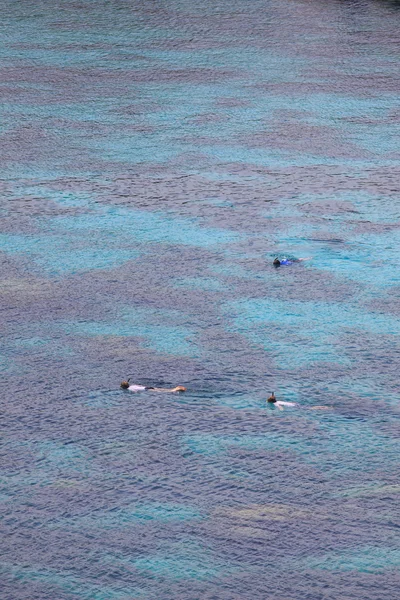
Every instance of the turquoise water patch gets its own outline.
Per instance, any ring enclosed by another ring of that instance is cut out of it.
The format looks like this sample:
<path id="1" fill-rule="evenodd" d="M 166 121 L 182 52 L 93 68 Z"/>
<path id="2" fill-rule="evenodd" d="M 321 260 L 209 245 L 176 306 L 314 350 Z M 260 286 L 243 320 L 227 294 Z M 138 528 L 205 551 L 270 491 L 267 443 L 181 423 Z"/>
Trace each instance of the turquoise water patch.
<path id="1" fill-rule="evenodd" d="M 92 196 L 83 192 L 74 192 L 65 190 L 53 189 L 49 186 L 31 186 L 14 186 L 13 191 L 14 194 L 18 193 L 40 199 L 51 200 L 63 207 L 70 208 L 86 207 L 95 202 Z"/>
<path id="2" fill-rule="evenodd" d="M 321 165 L 342 164 L 342 160 L 325 157 L 308 155 L 271 148 L 251 148 L 240 145 L 233 145 L 225 146 L 220 144 L 208 145 L 205 144 L 201 146 L 201 151 L 206 153 L 215 160 L 221 161 L 227 163 L 242 163 L 259 166 L 266 166 L 272 169 L 282 169 L 292 167 L 295 155 L 296 165 L 300 167 Z M 350 161 L 353 166 L 357 166 L 358 161 Z M 195 145 L 192 150 L 196 150 Z"/>
<path id="3" fill-rule="evenodd" d="M 114 589 L 98 581 L 95 583 L 67 571 L 58 570 L 56 571 L 41 567 L 36 567 L 24 565 L 17 565 L 4 562 L 0 564 L 0 570 L 5 578 L 11 577 L 13 581 L 22 585 L 35 583 L 47 587 L 60 589 L 64 593 L 75 595 L 83 600 L 126 600 L 126 598 L 133 598 L 143 596 L 143 591 L 133 588 L 129 588 L 116 584 L 117 589 Z"/>
<path id="4" fill-rule="evenodd" d="M 45 114 L 47 118 L 54 118 L 58 123 L 60 119 L 65 119 L 65 122 L 58 126 L 51 127 L 53 132 L 61 132 L 69 134 L 74 133 L 74 149 L 91 146 L 91 142 L 90 138 L 83 142 L 80 127 L 90 124 L 113 125 L 124 124 L 124 119 L 114 111 L 108 110 L 114 108 L 114 104 L 107 98 L 97 98 L 89 105 L 83 100 L 72 102 L 66 102 L 64 98 L 58 103 L 54 104 L 50 102 L 45 106 Z M 34 122 L 38 122 L 43 118 L 44 112 L 43 105 L 35 103 L 19 101 L 12 103 L 3 103 L 4 111 L 8 118 L 16 120 L 23 115 L 28 116 Z M 61 176 L 62 178 L 62 173 L 55 170 L 47 171 L 47 177 L 35 177 L 36 180 L 51 180 Z M 64 138 L 68 145 L 65 150 L 69 151 L 69 145 L 71 142 L 66 134 Z M 68 176 L 75 172 L 72 166 L 68 165 Z M 83 174 L 82 169 L 78 168 L 79 175 Z M 103 171 L 99 170 L 95 175 L 101 175 Z M 53 148 L 54 153 L 59 148 Z"/>
<path id="5" fill-rule="evenodd" d="M 135 504 L 124 508 L 110 509 L 108 512 L 104 511 L 95 512 L 84 516 L 71 517 L 66 519 L 62 518 L 52 522 L 51 526 L 57 528 L 62 528 L 66 527 L 76 529 L 86 528 L 95 529 L 116 529 L 147 522 L 176 522 L 196 520 L 204 517 L 197 509 L 183 505 L 163 503 L 154 503 L 152 504 Z"/>
<path id="6" fill-rule="evenodd" d="M 0 493 L 0 504 L 13 503 L 14 501 L 14 497 L 10 494 L 8 494 Z"/>
<path id="7" fill-rule="evenodd" d="M 258 389 L 254 394 L 249 393 L 233 394 L 219 396 L 215 400 L 216 403 L 225 406 L 238 410 L 245 409 L 259 409 L 264 406 L 266 398 L 260 398 L 260 394 Z M 265 393 L 265 397 L 268 395 Z"/>
<path id="8" fill-rule="evenodd" d="M 389 113 L 389 111 L 397 106 L 397 100 L 395 94 L 382 95 L 378 100 L 376 97 L 372 98 L 359 97 L 347 94 L 343 95 L 332 93 L 315 93 L 306 95 L 292 95 L 288 98 L 283 96 L 274 95 L 272 99 L 272 106 L 278 110 L 286 106 L 293 110 L 303 111 L 305 113 L 311 113 L 311 116 L 305 116 L 304 118 L 308 123 L 320 126 L 334 126 L 340 129 L 344 129 L 341 120 L 351 117 L 360 117 L 360 115 L 367 115 L 370 119 L 374 117 L 381 118 Z"/>
<path id="9" fill-rule="evenodd" d="M 268 434 L 262 435 L 229 435 L 197 434 L 184 437 L 182 441 L 185 447 L 195 453 L 210 456 L 227 452 L 232 447 L 236 447 L 245 448 L 249 450 L 256 450 L 260 449 L 268 451 L 287 450 L 307 454 L 312 451 L 311 446 L 300 439 L 292 438 L 268 432 Z"/>
<path id="10" fill-rule="evenodd" d="M 318 239 L 324 241 L 324 236 L 329 236 L 328 239 L 340 239 L 343 235 L 343 224 L 338 221 L 329 223 L 329 229 L 326 223 L 320 221 L 315 222 L 302 219 L 293 215 L 287 214 L 291 212 L 291 205 L 284 210 L 285 215 L 281 218 L 274 210 L 266 214 L 265 217 L 274 219 L 274 231 L 271 235 L 273 239 L 278 245 L 279 251 L 290 254 L 292 253 L 297 257 L 307 257 L 314 253 L 313 251 L 314 247 L 309 242 Z M 351 232 L 351 228 L 346 231 L 347 235 Z M 306 266 L 310 263 L 306 263 L 302 266 Z"/>
<path id="11" fill-rule="evenodd" d="M 375 265 L 371 256 L 372 248 L 361 249 L 362 255 L 357 257 L 360 253 L 360 249 L 354 247 L 341 252 L 334 257 L 320 257 L 318 260 L 317 270 L 333 273 L 337 276 L 369 286 L 372 298 L 375 292 L 378 294 L 386 288 L 397 286 L 400 284 L 400 277 L 397 265 L 397 257 L 391 256 L 387 256 L 387 251 L 374 249 L 377 255 Z"/>
<path id="12" fill-rule="evenodd" d="M 235 69 L 244 69 L 247 73 L 250 64 L 256 81 L 261 76 L 265 77 L 267 69 L 269 81 L 286 81 L 295 80 L 299 74 L 300 69 L 305 65 L 305 60 L 301 57 L 287 57 L 282 54 L 271 50 L 265 54 L 252 47 L 244 47 L 240 44 L 232 45 L 232 39 L 228 47 L 209 48 L 205 47 L 199 49 L 194 52 L 181 49 L 175 50 L 161 49 L 163 50 L 146 49 L 142 52 L 146 56 L 187 68 L 194 67 L 209 67 L 211 63 L 214 69 L 226 69 L 226 64 L 235 63 Z M 221 89 L 211 85 L 205 86 L 207 92 L 217 95 L 229 97 L 229 83 L 221 82 Z M 236 93 L 242 96 L 248 95 L 253 97 L 253 91 L 246 88 L 241 89 L 231 84 Z M 220 32 L 220 40 L 228 40 L 223 32 Z M 193 5 L 190 10 L 193 11 Z"/>
<path id="13" fill-rule="evenodd" d="M 209 205 L 221 208 L 235 208 L 235 205 L 231 202 L 227 200 L 224 200 L 220 198 L 208 198 L 202 202 L 205 204 L 209 204 Z M 221 174 L 220 181 L 224 178 Z M 229 179 L 229 176 L 227 174 L 226 179 Z"/>
<path id="14" fill-rule="evenodd" d="M 48 36 L 47 40 L 42 40 L 41 47 L 34 48 L 28 44 L 28 48 L 20 48 L 14 49 L 13 60 L 17 59 L 22 60 L 27 59 L 31 62 L 45 66 L 49 65 L 69 68 L 67 67 L 78 66 L 84 67 L 93 62 L 100 62 L 102 58 L 106 56 L 105 51 L 87 49 L 84 54 L 80 49 L 75 50 L 69 46 L 68 52 L 55 49 L 52 43 L 52 36 Z"/>
<path id="15" fill-rule="evenodd" d="M 356 487 L 352 488 L 348 488 L 334 495 L 335 497 L 354 498 L 358 498 L 379 496 L 383 498 L 400 496 L 400 484 L 390 484 L 375 482 L 377 483 L 372 483 L 367 486 Z"/>
<path id="16" fill-rule="evenodd" d="M 256 504 L 242 505 L 233 507 L 227 506 L 220 506 L 216 508 L 213 514 L 214 518 L 222 519 L 226 522 L 226 526 L 234 527 L 235 529 L 239 526 L 256 526 L 261 521 L 274 521 L 307 520 L 326 519 L 331 515 L 314 508 L 304 508 L 304 506 L 294 506 L 289 504 L 271 503 L 265 503 L 263 504 Z"/>
<path id="17" fill-rule="evenodd" d="M 282 366 L 289 365 L 303 365 L 309 360 L 314 362 L 325 361 L 341 362 L 343 364 L 349 364 L 349 358 L 337 343 L 337 339 L 340 334 L 357 330 L 390 336 L 399 335 L 400 325 L 397 319 L 381 313 L 361 310 L 344 303 L 286 301 L 270 299 L 258 299 L 229 302 L 224 305 L 224 312 L 233 324 L 233 331 L 239 333 L 261 345 L 277 359 Z M 297 342 L 301 342 L 300 347 L 293 353 L 293 344 L 281 340 L 294 335 L 298 337 Z M 273 327 L 279 327 L 278 333 L 274 331 Z"/>
<path id="18" fill-rule="evenodd" d="M 400 567 L 400 550 L 386 547 L 365 546 L 357 549 L 344 549 L 341 551 L 329 553 L 319 558 L 307 558 L 305 565 L 308 568 L 343 572 L 350 571 L 356 571 L 362 573 L 382 573 Z"/>
<path id="19" fill-rule="evenodd" d="M 106 209 L 98 209 L 95 214 L 87 214 L 74 217 L 60 217 L 51 221 L 52 226 L 60 230 L 89 233 L 94 232 L 105 237 L 114 236 L 118 239 L 128 241 L 133 244 L 137 242 L 179 244 L 202 247 L 217 246 L 221 244 L 227 244 L 236 242 L 244 238 L 243 234 L 236 233 L 232 231 L 214 228 L 206 228 L 196 219 L 173 218 L 168 214 L 148 212 L 139 210 L 126 210 L 113 207 Z"/>
<path id="20" fill-rule="evenodd" d="M 30 448 L 36 456 L 37 461 L 43 466 L 50 468 L 56 468 L 70 471 L 85 472 L 89 469 L 88 458 L 88 452 L 82 447 L 73 443 L 65 444 L 50 441 L 45 442 L 40 442 L 32 444 L 28 444 L 28 448 Z"/>
<path id="21" fill-rule="evenodd" d="M 44 338 L 35 336 L 17 340 L 15 342 L 15 348 L 25 348 L 33 353 L 39 353 L 43 352 L 50 355 L 68 358 L 73 356 L 76 354 L 73 349 L 67 346 L 64 341 L 60 341 L 53 338 Z"/>
<path id="22" fill-rule="evenodd" d="M 226 288 L 217 279 L 204 277 L 194 277 L 190 278 L 181 278 L 174 281 L 173 286 L 179 288 L 181 287 L 190 289 L 208 291 L 222 291 Z"/>
<path id="23" fill-rule="evenodd" d="M 344 249 L 328 249 L 313 262 L 318 270 L 330 272 L 337 276 L 341 276 L 367 285 L 372 292 L 399 285 L 400 281 L 399 267 L 400 263 L 397 249 L 400 239 L 400 230 L 392 230 L 379 233 L 370 232 L 364 233 L 353 231 L 351 244 Z"/>
<path id="24" fill-rule="evenodd" d="M 303 368 L 318 363 L 334 363 L 340 365 L 349 366 L 353 363 L 349 358 L 339 351 L 335 345 L 334 341 L 330 342 L 328 337 L 316 339 L 303 336 L 300 340 L 298 336 L 295 342 L 285 342 L 281 339 L 291 335 L 291 330 L 286 331 L 283 327 L 278 335 L 267 335 L 270 341 L 266 342 L 266 332 L 262 332 L 256 331 L 252 333 L 251 338 L 252 342 L 260 345 L 274 357 L 276 364 L 276 368 L 283 370 L 287 370 Z M 295 346 L 296 352 L 293 351 Z"/>
<path id="25" fill-rule="evenodd" d="M 44 487 L 53 485 L 55 480 L 55 476 L 53 477 L 49 474 L 48 470 L 36 470 L 33 474 L 13 475 L 2 474 L 0 477 L 0 489 L 4 490 L 11 493 L 13 498 L 13 504 L 19 501 L 25 497 L 21 494 L 21 490 L 30 495 L 35 486 Z"/>
<path id="26" fill-rule="evenodd" d="M 264 435 L 229 435 L 197 434 L 189 436 L 185 436 L 182 440 L 185 449 L 205 456 L 223 455 L 231 448 L 244 448 L 250 451 L 259 449 L 270 452 L 287 451 L 296 453 L 302 460 L 318 469 L 323 469 L 333 477 L 340 477 L 343 473 L 360 470 L 360 459 L 363 465 L 363 471 L 366 473 L 379 468 L 380 453 L 384 448 L 386 459 L 385 464 L 388 469 L 396 466 L 400 449 L 400 442 L 376 431 L 370 426 L 351 420 L 323 411 L 318 418 L 318 432 L 310 440 L 297 436 L 280 435 L 269 431 Z M 282 412 L 274 410 L 274 417 L 289 417 L 297 420 L 305 418 L 316 419 L 316 415 L 313 411 L 306 413 L 299 408 L 292 408 Z"/>
<path id="27" fill-rule="evenodd" d="M 92 455 L 83 447 L 74 443 L 66 443 L 51 441 L 40 441 L 36 442 L 19 442 L 4 444 L 7 449 L 21 457 L 24 455 L 30 466 L 23 472 L 4 472 L 0 481 L 0 490 L 12 493 L 14 498 L 19 498 L 21 494 L 21 489 L 28 492 L 35 486 L 44 487 L 52 485 L 61 475 L 67 479 L 71 476 L 85 479 L 90 475 L 92 467 Z"/>
<path id="28" fill-rule="evenodd" d="M 379 454 L 384 448 L 386 456 L 385 462 L 387 466 L 396 464 L 397 457 L 400 451 L 400 440 L 380 432 L 379 421 L 375 424 L 371 423 L 366 424 L 362 422 L 334 415 L 326 415 L 326 418 L 319 423 L 319 429 L 322 435 L 321 439 L 323 446 L 322 450 L 328 460 L 329 456 L 345 454 L 348 464 L 354 458 L 354 464 L 359 468 L 358 460 L 363 459 L 362 469 L 367 472 L 369 467 L 368 462 L 374 463 L 375 461 L 379 461 Z M 344 466 L 339 464 L 336 467 L 338 471 Z"/>
<path id="29" fill-rule="evenodd" d="M 118 241 L 114 243 L 115 248 L 109 248 L 109 240 L 92 239 L 82 236 L 73 236 L 69 238 L 65 236 L 46 234 L 31 236 L 4 234 L 0 234 L 0 249 L 8 254 L 20 254 L 26 256 L 44 270 L 51 276 L 71 274 L 98 269 L 109 269 L 138 257 L 139 253 L 135 249 L 129 250 L 119 247 Z"/>
<path id="30" fill-rule="evenodd" d="M 138 342 L 141 346 L 146 347 L 161 353 L 176 356 L 195 356 L 199 354 L 200 350 L 196 342 L 196 335 L 194 331 L 179 324 L 185 320 L 185 315 L 175 311 L 158 311 L 142 308 L 130 308 L 120 311 L 118 318 L 111 322 L 90 321 L 84 322 L 59 322 L 59 326 L 68 333 L 92 337 L 130 337 L 141 338 Z M 166 322 L 171 322 L 170 326 L 163 325 Z"/>
<path id="31" fill-rule="evenodd" d="M 289 98 L 278 94 L 260 94 L 252 105 L 241 110 L 242 118 L 229 121 L 221 124 L 220 138 L 229 140 L 229 144 L 208 145 L 207 141 L 201 145 L 201 150 L 214 158 L 227 162 L 239 162 L 258 165 L 265 165 L 271 168 L 280 168 L 291 167 L 295 161 L 296 166 L 329 165 L 342 165 L 345 159 L 346 164 L 362 169 L 368 164 L 377 164 L 377 158 L 384 164 L 394 163 L 395 159 L 392 153 L 395 149 L 395 135 L 385 136 L 384 132 L 379 136 L 373 136 L 368 128 L 352 127 L 356 130 L 349 139 L 353 153 L 345 158 L 327 146 L 327 153 L 325 157 L 319 149 L 314 156 L 311 143 L 309 148 L 305 145 L 299 150 L 294 145 L 285 149 L 279 148 L 279 142 L 260 142 L 256 135 L 264 134 L 267 138 L 270 131 L 274 132 L 274 125 L 282 126 L 282 121 L 275 116 L 286 109 L 301 114 L 303 123 L 317 128 L 330 128 L 332 135 L 343 135 L 343 131 L 348 129 L 349 125 L 344 126 L 342 119 L 357 117 L 362 113 L 368 114 L 368 118 L 384 116 L 396 107 L 396 98 L 390 95 L 380 98 L 379 104 L 369 99 L 335 94 L 314 94 L 304 95 L 291 94 Z M 371 153 L 367 159 L 360 160 L 359 155 L 365 146 Z M 240 136 L 243 130 L 243 145 L 235 143 Z M 256 136 L 253 141 L 252 134 L 253 129 Z M 267 84 L 271 85 L 270 77 Z M 357 155 L 357 144 L 359 151 Z"/>
<path id="32" fill-rule="evenodd" d="M 3 372 L 12 371 L 14 366 L 12 361 L 11 361 L 10 357 L 6 356 L 7 355 L 0 354 L 0 372 Z"/>
<path id="33" fill-rule="evenodd" d="M 400 214 L 399 199 L 398 195 L 389 196 L 382 194 L 372 194 L 360 191 L 354 191 L 343 194 L 349 202 L 351 202 L 359 212 L 359 218 L 369 220 L 374 223 L 381 223 L 381 222 L 393 224 L 394 221 L 400 221 Z M 352 217 L 357 219 L 357 215 L 352 214 Z"/>
<path id="34" fill-rule="evenodd" d="M 98 269 L 111 269 L 124 263 L 137 258 L 139 254 L 135 251 L 118 249 L 119 250 L 111 250 L 104 248 L 92 249 L 86 249 L 71 251 L 59 258 L 56 265 L 52 265 L 52 269 L 58 272 L 72 274 L 77 271 L 86 271 Z"/>
<path id="35" fill-rule="evenodd" d="M 369 123 L 365 125 L 360 125 L 356 128 L 356 132 L 353 134 L 353 138 L 359 146 L 364 148 L 378 156 L 383 156 L 397 153 L 399 149 L 399 144 L 400 124 L 391 122 L 381 123 L 377 126 L 371 127 Z"/>
<path id="36" fill-rule="evenodd" d="M 148 132 L 140 134 L 137 130 L 135 133 L 135 144 L 132 143 L 132 134 L 122 132 L 114 135 L 109 134 L 106 138 L 94 141 L 87 141 L 86 145 L 90 147 L 92 151 L 97 153 L 99 158 L 101 157 L 109 162 L 114 161 L 117 165 L 122 161 L 132 164 L 138 165 L 151 162 L 166 163 L 171 160 L 188 151 L 187 145 L 171 140 L 169 144 L 163 145 L 159 143 L 159 137 L 155 134 Z M 194 146 L 192 150 L 197 150 Z"/>
<path id="37" fill-rule="evenodd" d="M 396 382 L 389 384 L 382 375 L 372 371 L 371 373 L 364 375 L 362 379 L 357 379 L 349 375 L 341 377 L 339 382 L 330 382 L 329 389 L 332 398 L 341 397 L 344 393 L 357 396 L 359 398 L 369 401 L 377 401 L 382 402 L 394 408 L 399 408 L 399 396 Z"/>
<path id="38" fill-rule="evenodd" d="M 297 210 L 300 216 L 304 210 L 312 210 L 313 203 L 318 204 L 318 212 L 324 213 L 324 207 L 327 214 L 334 214 L 337 221 L 344 222 L 352 222 L 356 224 L 360 221 L 370 221 L 373 223 L 382 223 L 393 224 L 394 221 L 400 221 L 400 211 L 397 194 L 392 196 L 381 194 L 375 194 L 362 190 L 349 190 L 347 191 L 336 191 L 331 193 L 301 194 L 295 196 L 294 198 L 286 199 L 277 207 L 277 213 L 281 216 L 286 206 L 288 213 L 292 210 Z M 331 229 L 332 222 L 328 225 Z M 339 203 L 336 207 L 334 203 Z"/>
<path id="39" fill-rule="evenodd" d="M 44 346 L 45 346 L 53 341 L 53 340 L 36 337 L 31 337 L 33 338 L 28 338 L 24 339 L 16 340 L 16 344 L 17 346 L 21 346 L 29 348 L 32 348 Z"/>
<path id="40" fill-rule="evenodd" d="M 111 408 L 119 404 L 120 400 L 121 400 L 119 392 L 99 391 L 93 391 L 88 393 L 88 394 L 85 398 L 81 398 L 80 401 L 86 406 L 94 409 L 101 408 Z"/>
<path id="41" fill-rule="evenodd" d="M 302 216 L 302 212 L 298 203 L 292 198 L 288 199 L 285 198 L 283 201 L 278 202 L 276 201 L 269 203 L 268 210 L 262 213 L 263 218 L 268 219 L 280 220 L 284 220 L 283 226 L 286 228 L 290 225 L 290 220 L 296 220 L 295 223 Z"/>
<path id="42" fill-rule="evenodd" d="M 232 565 L 218 558 L 214 552 L 203 546 L 190 540 L 185 540 L 169 545 L 169 546 L 156 554 L 136 559 L 117 559 L 110 557 L 112 561 L 125 566 L 149 573 L 155 577 L 166 578 L 176 580 L 192 579 L 193 580 L 208 580 L 218 577 L 226 576 L 236 570 Z"/>
<path id="43" fill-rule="evenodd" d="M 259 275 L 237 264 L 230 264 L 224 263 L 222 264 L 209 265 L 208 269 L 211 273 L 225 277 L 233 278 L 248 279 L 253 279 Z"/>

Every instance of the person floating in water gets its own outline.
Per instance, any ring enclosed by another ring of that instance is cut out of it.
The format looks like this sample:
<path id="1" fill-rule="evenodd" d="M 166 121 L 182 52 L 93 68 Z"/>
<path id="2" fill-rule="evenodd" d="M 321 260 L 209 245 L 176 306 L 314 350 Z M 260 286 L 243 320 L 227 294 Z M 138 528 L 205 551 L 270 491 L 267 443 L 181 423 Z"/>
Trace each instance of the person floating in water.
<path id="1" fill-rule="evenodd" d="M 277 400 L 275 395 L 273 391 L 270 396 L 267 400 L 268 403 L 272 404 L 277 407 L 280 411 L 284 410 L 284 407 L 289 407 L 304 408 L 299 404 L 295 402 L 291 402 L 279 401 Z M 328 409 L 331 407 L 325 406 L 315 406 L 313 407 L 306 407 L 310 410 L 323 410 Z"/>
<path id="2" fill-rule="evenodd" d="M 276 406 L 282 411 L 284 406 L 294 407 L 298 406 L 298 404 L 294 402 L 289 402 L 279 401 L 277 400 L 274 392 L 272 392 L 270 397 L 267 400 L 267 402 Z"/>
<path id="3" fill-rule="evenodd" d="M 186 388 L 183 386 L 177 386 L 173 388 L 160 388 L 156 387 L 139 385 L 135 384 L 130 384 L 130 379 L 121 382 L 120 386 L 122 389 L 126 389 L 132 392 L 150 391 L 155 392 L 163 392 L 168 393 L 181 392 L 185 392 Z"/>
<path id="4" fill-rule="evenodd" d="M 283 257 L 285 258 L 280 259 L 276 257 L 273 262 L 273 265 L 276 267 L 292 265 L 292 264 L 308 260 L 309 260 L 313 257 L 297 258 L 289 258 Z"/>

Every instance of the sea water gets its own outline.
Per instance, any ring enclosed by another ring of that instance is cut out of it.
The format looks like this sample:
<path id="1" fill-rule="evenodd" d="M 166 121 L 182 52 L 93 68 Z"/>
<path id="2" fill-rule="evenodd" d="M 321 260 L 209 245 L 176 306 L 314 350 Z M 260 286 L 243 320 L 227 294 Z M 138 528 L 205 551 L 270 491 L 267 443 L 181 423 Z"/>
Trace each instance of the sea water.
<path id="1" fill-rule="evenodd" d="M 400 12 L 397 0 L 267 0 L 138 2 L 131 0 L 0 1 L 1 192 L 0 215 L 2 426 L 0 501 L 3 515 L 0 570 L 3 600 L 201 600 L 395 600 L 399 589 L 399 361 L 400 265 L 399 108 Z M 127 376 L 137 384 L 163 386 L 186 385 L 186 394 L 128 393 L 118 387 Z M 297 402 L 300 407 L 279 411 L 265 402 L 273 389 L 279 399 Z M 308 261 L 274 269 L 274 256 L 311 257 Z"/>

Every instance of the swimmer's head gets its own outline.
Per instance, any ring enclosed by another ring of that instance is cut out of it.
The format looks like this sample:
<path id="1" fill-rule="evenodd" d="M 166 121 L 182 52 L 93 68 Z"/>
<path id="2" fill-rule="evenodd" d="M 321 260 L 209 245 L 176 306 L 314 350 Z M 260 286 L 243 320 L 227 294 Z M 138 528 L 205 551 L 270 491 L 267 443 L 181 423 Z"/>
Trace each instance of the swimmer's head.
<path id="1" fill-rule="evenodd" d="M 120 387 L 123 389 L 128 389 L 129 387 L 129 383 L 130 379 L 126 380 L 125 380 L 121 382 Z"/>
<path id="2" fill-rule="evenodd" d="M 188 389 L 186 387 L 182 386 L 176 386 L 174 389 L 174 391 L 180 392 L 184 392 Z"/>
<path id="3" fill-rule="evenodd" d="M 273 262 L 273 264 L 275 267 L 279 267 L 281 264 L 280 260 L 277 258 L 275 258 Z"/>
<path id="4" fill-rule="evenodd" d="M 272 392 L 270 397 L 267 400 L 267 402 L 271 403 L 275 403 L 276 402 L 276 398 L 274 392 Z"/>

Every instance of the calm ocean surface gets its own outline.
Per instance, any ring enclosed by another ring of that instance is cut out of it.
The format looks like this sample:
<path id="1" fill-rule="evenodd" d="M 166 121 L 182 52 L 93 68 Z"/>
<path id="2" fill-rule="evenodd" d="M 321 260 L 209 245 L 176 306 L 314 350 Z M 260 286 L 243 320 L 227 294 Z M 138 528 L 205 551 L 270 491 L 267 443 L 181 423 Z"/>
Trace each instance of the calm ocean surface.
<path id="1" fill-rule="evenodd" d="M 1 600 L 395 600 L 400 597 L 399 363 L 400 305 L 400 3 L 393 0 L 169 0 L 0 0 L 0 113 L 1 427 Z M 186 385 L 189 391 L 183 395 L 132 394 L 119 389 L 121 379 L 148 385 Z M 280 399 L 298 402 L 302 407 L 280 411 L 264 402 L 273 389 Z M 314 257 L 305 263 L 273 269 L 274 256 Z M 329 405 L 326 411 L 307 410 L 314 405 Z"/>

